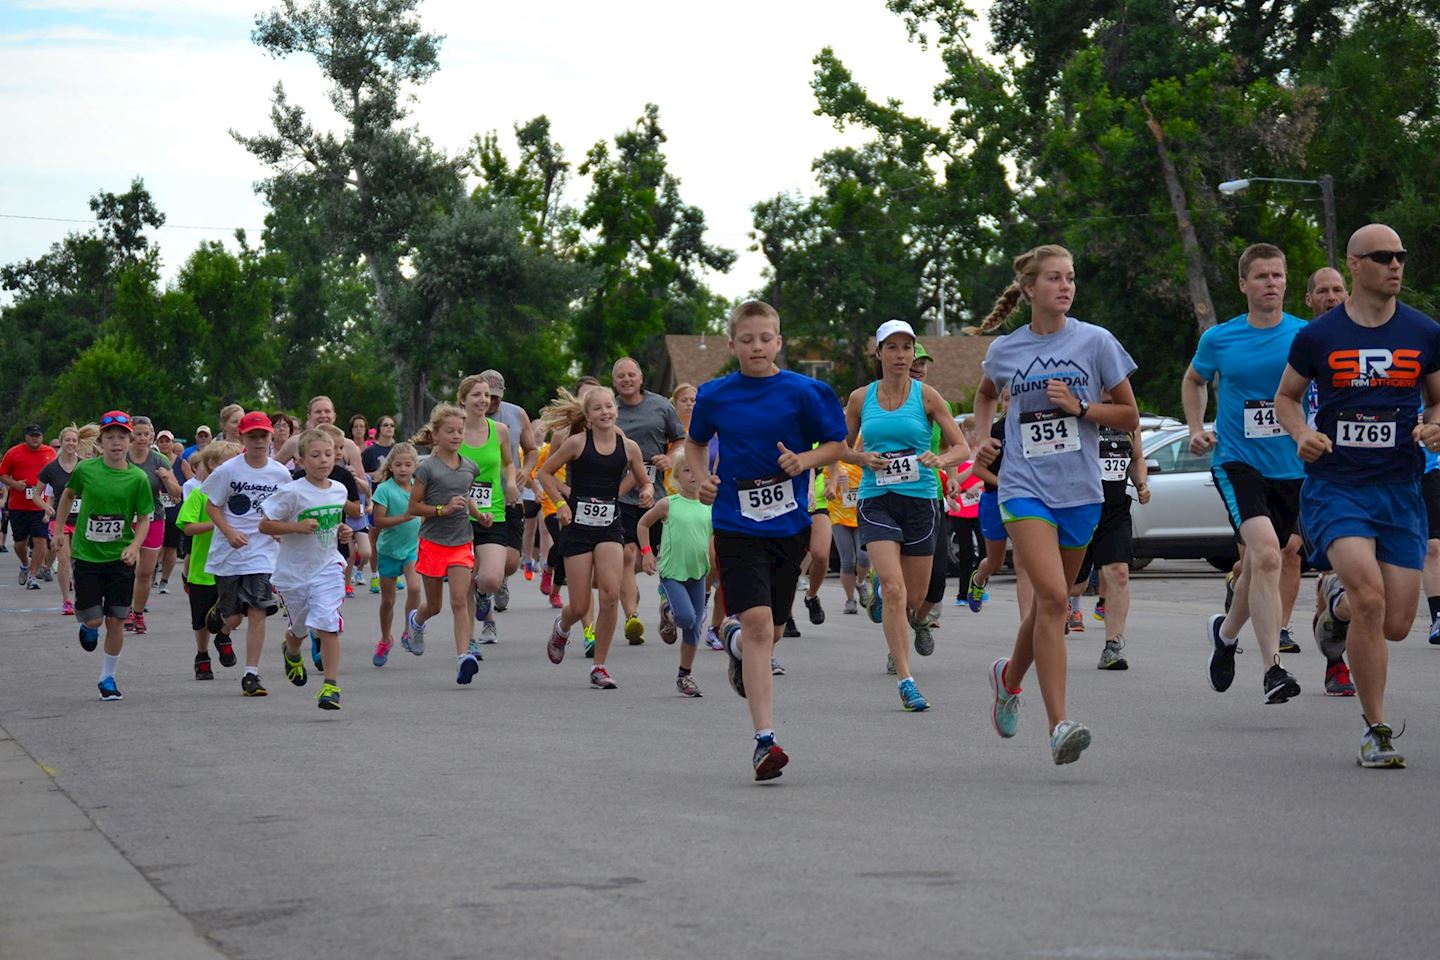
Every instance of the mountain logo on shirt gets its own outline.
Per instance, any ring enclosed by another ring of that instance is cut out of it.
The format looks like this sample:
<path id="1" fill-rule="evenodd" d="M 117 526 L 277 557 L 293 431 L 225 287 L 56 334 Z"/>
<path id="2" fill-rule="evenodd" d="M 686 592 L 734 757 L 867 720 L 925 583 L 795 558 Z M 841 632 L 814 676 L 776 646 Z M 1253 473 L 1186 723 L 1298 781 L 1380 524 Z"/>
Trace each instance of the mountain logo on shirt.
<path id="1" fill-rule="evenodd" d="M 1338 388 L 1381 387 L 1413 388 L 1418 385 L 1422 370 L 1420 360 L 1421 350 L 1412 349 L 1368 348 L 1332 351 L 1326 358 L 1332 374 L 1332 386 Z"/>
<path id="2" fill-rule="evenodd" d="M 1045 357 L 1036 357 L 1024 371 L 1017 371 L 1011 380 L 1010 387 L 1012 398 L 1037 390 L 1044 391 L 1050 380 L 1059 380 L 1065 383 L 1078 394 L 1077 388 L 1089 386 L 1090 375 L 1083 367 L 1071 360 Z"/>

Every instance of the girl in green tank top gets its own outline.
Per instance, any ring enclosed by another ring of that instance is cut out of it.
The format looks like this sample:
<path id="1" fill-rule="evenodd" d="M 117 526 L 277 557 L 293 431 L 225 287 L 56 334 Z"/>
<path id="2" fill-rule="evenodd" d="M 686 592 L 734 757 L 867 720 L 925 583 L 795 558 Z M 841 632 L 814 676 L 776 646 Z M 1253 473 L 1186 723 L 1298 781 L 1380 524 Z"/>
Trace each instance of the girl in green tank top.
<path id="1" fill-rule="evenodd" d="M 472 520 L 475 560 L 475 590 L 470 594 L 469 605 L 481 622 L 482 642 L 491 643 L 499 637 L 493 617 L 491 597 L 503 581 L 507 547 L 506 528 L 506 504 L 519 501 L 508 429 L 504 424 L 488 418 L 490 387 L 485 379 L 471 375 L 462 380 L 457 394 L 466 417 L 464 437 L 458 453 L 477 466 L 477 476 L 468 495 L 475 505 L 480 520 Z M 479 645 L 472 640 L 472 653 Z"/>
<path id="2" fill-rule="evenodd" d="M 642 554 L 642 568 L 647 575 L 660 574 L 665 597 L 661 605 L 661 639 L 673 644 L 678 630 L 682 636 L 679 670 L 676 681 L 677 690 L 682 696 L 697 697 L 702 695 L 691 673 L 703 622 L 706 579 L 710 571 L 711 508 L 698 500 L 699 482 L 684 458 L 677 460 L 671 473 L 680 492 L 659 501 L 642 516 L 637 525 L 637 535 Z M 649 529 L 662 520 L 665 524 L 664 543 L 658 560 L 649 547 Z"/>

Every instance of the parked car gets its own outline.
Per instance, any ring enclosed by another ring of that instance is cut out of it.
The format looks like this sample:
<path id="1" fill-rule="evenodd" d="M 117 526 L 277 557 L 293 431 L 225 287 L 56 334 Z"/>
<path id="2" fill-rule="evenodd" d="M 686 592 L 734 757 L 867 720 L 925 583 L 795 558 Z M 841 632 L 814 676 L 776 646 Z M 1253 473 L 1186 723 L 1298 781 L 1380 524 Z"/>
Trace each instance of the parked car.
<path id="1" fill-rule="evenodd" d="M 1157 430 L 1142 440 L 1148 470 L 1151 501 L 1143 506 L 1136 502 L 1131 506 L 1137 569 L 1153 558 L 1184 559 L 1203 559 L 1219 570 L 1229 570 L 1238 556 L 1234 534 L 1211 473 L 1212 451 L 1197 455 L 1190 452 L 1188 431 L 1182 426 Z"/>

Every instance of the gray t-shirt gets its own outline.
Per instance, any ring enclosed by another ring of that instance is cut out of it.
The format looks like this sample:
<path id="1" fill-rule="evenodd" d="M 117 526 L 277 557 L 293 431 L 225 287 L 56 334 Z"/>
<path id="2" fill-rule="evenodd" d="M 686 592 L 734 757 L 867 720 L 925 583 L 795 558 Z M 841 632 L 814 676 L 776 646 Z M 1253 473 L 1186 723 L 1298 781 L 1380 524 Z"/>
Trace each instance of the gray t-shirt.
<path id="1" fill-rule="evenodd" d="M 662 478 L 657 478 L 649 468 L 650 458 L 667 452 L 671 444 L 685 438 L 684 427 L 669 400 L 656 393 L 644 391 L 639 404 L 629 405 L 616 396 L 617 424 L 627 438 L 637 443 L 658 497 L 663 495 Z M 622 503 L 639 504 L 639 490 L 634 489 L 620 498 Z"/>
<path id="2" fill-rule="evenodd" d="M 454 470 L 432 454 L 420 463 L 415 474 L 415 481 L 425 486 L 424 503 L 429 506 L 444 506 L 455 496 L 468 497 L 472 485 L 478 477 L 478 467 L 474 462 L 461 456 L 458 465 Z M 472 542 L 472 534 L 468 512 L 435 517 L 433 509 L 423 517 L 419 536 L 434 543 L 446 546 L 455 546 Z"/>
<path id="3" fill-rule="evenodd" d="M 524 416 L 523 410 L 520 406 L 502 400 L 493 419 L 506 425 L 509 435 L 510 450 L 512 462 L 518 471 L 521 463 L 519 448 Z"/>
<path id="4" fill-rule="evenodd" d="M 991 343 L 983 364 L 984 373 L 999 390 L 1009 387 L 1011 398 L 1006 420 L 1006 452 L 998 494 L 1001 503 L 1018 498 L 1036 498 L 1055 509 L 1103 502 L 1103 491 L 1098 453 L 1099 427 L 1091 420 L 1078 420 L 1054 407 L 1047 398 L 1047 380 L 1065 380 L 1074 395 L 1091 403 L 1099 402 L 1102 390 L 1113 388 L 1137 368 L 1133 360 L 1109 330 L 1069 317 L 1061 331 L 1045 336 L 1035 334 L 1028 325 Z"/>

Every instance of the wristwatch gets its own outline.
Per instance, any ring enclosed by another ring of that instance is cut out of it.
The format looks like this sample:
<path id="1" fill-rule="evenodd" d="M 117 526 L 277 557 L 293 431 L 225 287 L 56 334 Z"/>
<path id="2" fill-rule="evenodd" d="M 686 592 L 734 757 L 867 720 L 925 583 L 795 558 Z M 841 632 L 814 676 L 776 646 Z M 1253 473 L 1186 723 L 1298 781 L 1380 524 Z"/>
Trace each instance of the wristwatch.
<path id="1" fill-rule="evenodd" d="M 1078 401 L 1079 403 L 1079 408 L 1076 415 L 1077 419 L 1081 420 L 1085 419 L 1089 411 L 1090 405 L 1086 400 L 1082 399 Z"/>

